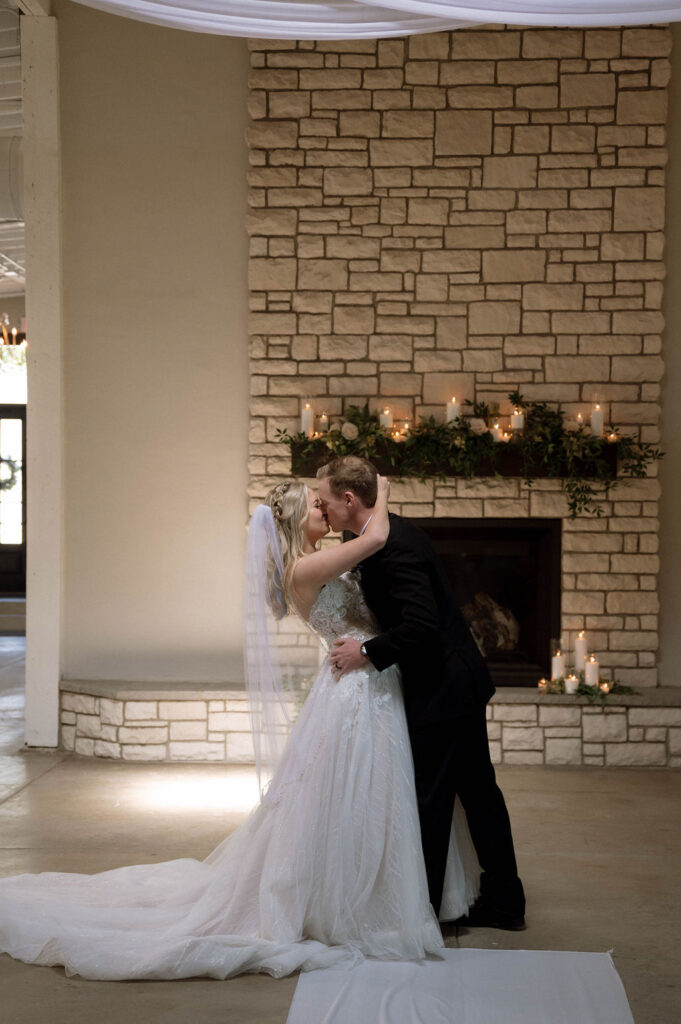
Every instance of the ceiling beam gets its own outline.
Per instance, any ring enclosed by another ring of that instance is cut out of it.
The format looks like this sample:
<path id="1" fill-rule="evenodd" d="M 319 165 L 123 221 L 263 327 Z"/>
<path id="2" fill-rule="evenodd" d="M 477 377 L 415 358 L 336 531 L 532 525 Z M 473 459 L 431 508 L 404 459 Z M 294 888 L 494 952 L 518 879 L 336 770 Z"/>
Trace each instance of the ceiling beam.
<path id="1" fill-rule="evenodd" d="M 38 17 L 51 16 L 52 12 L 52 0 L 18 0 L 18 8 L 25 14 Z"/>

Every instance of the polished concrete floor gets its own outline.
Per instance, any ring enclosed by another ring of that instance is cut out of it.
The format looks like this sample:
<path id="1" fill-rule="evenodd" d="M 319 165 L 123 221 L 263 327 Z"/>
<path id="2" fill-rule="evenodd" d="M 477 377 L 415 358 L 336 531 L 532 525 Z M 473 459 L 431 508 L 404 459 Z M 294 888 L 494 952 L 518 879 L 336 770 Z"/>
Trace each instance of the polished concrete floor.
<path id="1" fill-rule="evenodd" d="M 678 1024 L 681 984 L 679 973 L 681 886 L 681 772 L 672 770 L 504 767 L 498 772 L 511 812 L 521 870 L 528 894 L 528 927 L 522 934 L 480 929 L 448 933 L 447 944 L 468 947 L 612 951 L 628 994 L 636 1024 Z M 99 871 L 128 863 L 155 862 L 180 856 L 204 857 L 222 837 L 240 823 L 255 798 L 255 781 L 251 770 L 212 765 L 142 765 L 90 760 L 56 752 L 20 750 L 22 648 L 0 637 L 0 875 L 43 870 Z M 297 980 L 250 976 L 224 982 L 198 979 L 178 982 L 99 983 L 66 977 L 62 969 L 31 967 L 0 955 L 0 1021 L 4 1024 L 157 1024 L 284 1024 Z"/>

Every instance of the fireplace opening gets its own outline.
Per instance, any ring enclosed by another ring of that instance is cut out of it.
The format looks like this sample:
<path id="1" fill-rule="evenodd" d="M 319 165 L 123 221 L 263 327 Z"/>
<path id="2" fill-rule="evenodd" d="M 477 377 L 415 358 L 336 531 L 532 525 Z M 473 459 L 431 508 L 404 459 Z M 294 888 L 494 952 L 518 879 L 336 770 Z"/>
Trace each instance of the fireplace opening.
<path id="1" fill-rule="evenodd" d="M 561 519 L 492 519 L 478 520 L 440 518 L 410 520 L 426 532 L 445 568 L 457 602 L 469 624 L 497 686 L 536 686 L 538 679 L 550 673 L 550 638 L 560 636 L 561 570 Z"/>

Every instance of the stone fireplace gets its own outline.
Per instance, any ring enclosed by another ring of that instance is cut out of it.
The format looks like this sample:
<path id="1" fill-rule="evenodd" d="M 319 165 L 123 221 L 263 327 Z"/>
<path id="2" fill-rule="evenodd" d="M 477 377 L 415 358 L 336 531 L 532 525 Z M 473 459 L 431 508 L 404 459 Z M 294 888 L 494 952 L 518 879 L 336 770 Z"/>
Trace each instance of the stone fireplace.
<path id="1" fill-rule="evenodd" d="M 664 223 L 665 126 L 670 37 L 667 28 L 587 30 L 490 27 L 392 40 L 251 43 L 251 407 L 250 464 L 253 502 L 290 469 L 288 451 L 275 442 L 277 427 L 299 430 L 301 399 L 333 419 L 349 404 L 390 405 L 396 417 L 442 416 L 450 395 L 508 406 L 507 394 L 517 387 L 529 399 L 561 404 L 568 417 L 587 415 L 594 400 L 604 405 L 607 420 L 646 441 L 659 441 Z M 638 689 L 657 686 L 658 480 L 652 476 L 612 491 L 601 516 L 569 519 L 561 481 L 503 478 L 395 483 L 394 510 L 416 519 L 531 522 L 539 518 L 559 521 L 562 538 L 560 591 L 562 607 L 558 636 L 585 629 L 605 671 Z"/>

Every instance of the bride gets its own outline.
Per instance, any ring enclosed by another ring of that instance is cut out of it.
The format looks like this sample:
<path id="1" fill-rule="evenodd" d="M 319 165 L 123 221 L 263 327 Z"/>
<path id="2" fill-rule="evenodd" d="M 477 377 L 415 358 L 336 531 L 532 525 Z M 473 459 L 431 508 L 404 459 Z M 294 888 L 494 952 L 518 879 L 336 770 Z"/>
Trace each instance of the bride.
<path id="1" fill-rule="evenodd" d="M 397 667 L 379 672 L 370 665 L 338 677 L 327 655 L 312 685 L 261 800 L 244 824 L 202 861 L 182 859 L 159 864 L 128 866 L 94 875 L 47 873 L 0 879 L 0 950 L 31 964 L 64 965 L 67 973 L 98 980 L 169 979 L 203 976 L 226 978 L 244 972 L 266 972 L 276 977 L 367 957 L 407 960 L 438 953 L 444 942 L 429 900 L 421 844 L 411 755 Z M 351 568 L 384 546 L 388 535 L 388 482 L 381 478 L 374 513 L 361 537 L 322 551 L 318 545 L 329 529 L 315 496 L 302 482 L 290 478 L 276 486 L 251 518 L 247 572 L 247 620 L 259 624 L 255 635 L 247 629 L 248 676 L 257 693 L 256 739 L 264 738 L 266 751 L 257 743 L 256 755 L 271 766 L 282 725 L 271 726 L 267 709 L 282 707 L 263 607 L 279 618 L 290 611 L 300 616 L 328 649 L 342 635 L 367 639 L 379 632 Z M 463 914 L 475 898 L 479 870 L 462 815 L 457 813 L 453 827 L 441 915 L 448 920 Z"/>

